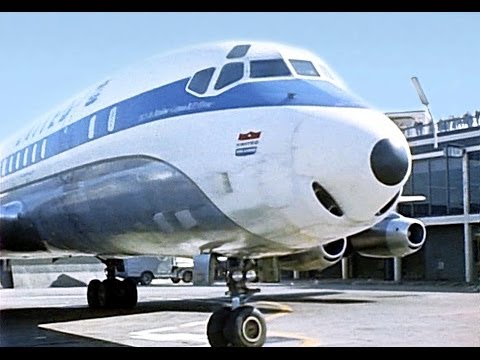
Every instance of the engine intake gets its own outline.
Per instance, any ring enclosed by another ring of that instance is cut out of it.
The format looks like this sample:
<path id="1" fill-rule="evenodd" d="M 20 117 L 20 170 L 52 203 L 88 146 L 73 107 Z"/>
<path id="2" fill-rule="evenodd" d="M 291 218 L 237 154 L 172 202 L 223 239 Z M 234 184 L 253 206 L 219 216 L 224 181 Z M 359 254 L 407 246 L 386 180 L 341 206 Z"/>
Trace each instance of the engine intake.
<path id="1" fill-rule="evenodd" d="M 284 256 L 279 258 L 279 265 L 281 269 L 288 270 L 304 271 L 315 270 L 322 270 L 335 264 L 341 260 L 346 249 L 347 243 L 346 239 L 340 239 L 300 253 Z"/>
<path id="2" fill-rule="evenodd" d="M 354 250 L 363 256 L 380 258 L 401 257 L 414 253 L 420 249 L 425 242 L 426 234 L 426 230 L 424 224 L 416 219 L 404 217 L 396 213 L 385 219 L 370 229 L 359 234 L 350 237 L 349 240 Z"/>

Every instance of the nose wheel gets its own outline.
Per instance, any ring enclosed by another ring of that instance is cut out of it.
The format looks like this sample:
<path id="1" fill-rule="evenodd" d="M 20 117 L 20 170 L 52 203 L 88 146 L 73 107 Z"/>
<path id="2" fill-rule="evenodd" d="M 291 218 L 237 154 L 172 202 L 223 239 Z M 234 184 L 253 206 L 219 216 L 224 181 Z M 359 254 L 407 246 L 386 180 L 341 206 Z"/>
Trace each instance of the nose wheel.
<path id="1" fill-rule="evenodd" d="M 233 259 L 229 259 L 227 266 L 227 284 L 230 290 L 226 293 L 231 297 L 231 307 L 224 307 L 214 312 L 210 318 L 207 325 L 207 335 L 209 343 L 213 347 L 223 347 L 227 346 L 244 347 L 260 347 L 264 345 L 266 338 L 267 329 L 265 319 L 259 310 L 252 306 L 243 304 L 254 294 L 260 291 L 257 289 L 251 289 L 247 288 L 246 283 L 255 279 L 256 275 L 252 272 L 253 262 Z"/>
<path id="2" fill-rule="evenodd" d="M 260 347 L 264 345 L 266 338 L 266 323 L 264 318 L 260 311 L 254 307 L 244 305 L 233 310 L 230 308 L 222 308 L 213 313 L 209 320 L 207 327 L 207 335 L 209 342 L 212 347 L 224 347 L 228 346 L 243 347 Z"/>

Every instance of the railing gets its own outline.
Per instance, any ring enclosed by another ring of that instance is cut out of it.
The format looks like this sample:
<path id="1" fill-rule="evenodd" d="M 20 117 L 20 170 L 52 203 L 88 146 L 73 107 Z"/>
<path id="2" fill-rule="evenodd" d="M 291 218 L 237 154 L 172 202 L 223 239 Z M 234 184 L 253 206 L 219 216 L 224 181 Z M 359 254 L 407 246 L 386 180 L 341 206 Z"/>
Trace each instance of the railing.
<path id="1" fill-rule="evenodd" d="M 461 117 L 450 119 L 443 119 L 439 120 L 436 124 L 438 134 L 453 131 L 475 127 L 480 127 L 480 113 L 476 111 L 476 116 L 469 115 L 465 115 Z M 433 133 L 433 122 L 425 125 L 419 123 L 414 126 L 407 128 L 403 129 L 404 134 L 408 138 L 434 134 Z"/>

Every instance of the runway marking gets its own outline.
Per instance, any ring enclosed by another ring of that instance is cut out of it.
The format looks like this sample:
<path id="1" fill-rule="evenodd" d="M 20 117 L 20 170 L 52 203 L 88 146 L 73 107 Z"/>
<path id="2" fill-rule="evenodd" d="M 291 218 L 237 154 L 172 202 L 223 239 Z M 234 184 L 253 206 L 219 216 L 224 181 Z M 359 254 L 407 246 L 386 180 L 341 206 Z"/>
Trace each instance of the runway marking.
<path id="1" fill-rule="evenodd" d="M 177 327 L 191 327 L 201 325 L 206 325 L 207 323 L 207 321 L 196 321 L 198 322 L 193 322 L 182 324 L 181 324 Z"/>
<path id="2" fill-rule="evenodd" d="M 129 334 L 132 339 L 146 340 L 158 342 L 177 342 L 188 343 L 188 345 L 192 345 L 192 343 L 196 343 L 207 346 L 208 342 L 205 334 L 181 333 L 176 332 L 172 333 L 159 333 L 155 332 L 159 329 L 153 329 Z"/>
<path id="3" fill-rule="evenodd" d="M 30 296 L 30 298 L 39 299 L 44 299 L 42 300 L 48 299 L 52 299 L 63 298 L 67 299 L 68 298 L 79 298 L 83 299 L 86 297 L 83 295 L 59 295 L 51 296 L 39 295 L 37 296 L 33 295 L 35 296 Z"/>
<path id="4" fill-rule="evenodd" d="M 276 302 L 264 301 L 260 301 L 256 303 L 256 304 L 260 305 L 257 307 L 261 307 L 261 305 L 264 305 L 264 307 L 272 307 L 279 311 L 289 313 L 293 312 L 293 309 L 289 306 L 288 305 Z"/>
<path id="5" fill-rule="evenodd" d="M 277 332 L 268 332 L 268 337 L 280 337 L 297 340 L 301 341 L 301 344 L 295 346 L 308 347 L 313 347 L 320 346 L 321 342 L 318 340 L 313 338 L 307 337 L 297 333 Z M 280 303 L 275 302 L 261 301 L 256 304 L 261 304 L 274 307 L 281 311 L 280 313 L 269 315 L 264 318 L 269 322 L 274 320 L 287 315 L 293 312 L 293 309 L 288 305 Z"/>
<path id="6" fill-rule="evenodd" d="M 130 338 L 137 339 L 154 341 L 159 342 L 184 342 L 189 343 L 194 342 L 198 343 L 202 345 L 208 346 L 208 341 L 204 333 L 197 334 L 193 333 L 179 332 L 171 332 L 182 328 L 190 328 L 197 327 L 201 325 L 206 326 L 207 322 L 205 321 L 196 321 L 194 322 L 184 323 L 177 326 L 171 326 L 138 331 L 132 332 L 129 333 Z"/>
<path id="7" fill-rule="evenodd" d="M 267 339 L 268 341 L 268 337 L 283 337 L 288 339 L 292 339 L 301 341 L 300 345 L 296 345 L 296 346 L 305 347 L 316 347 L 321 345 L 320 341 L 316 339 L 307 337 L 299 334 L 294 333 L 280 332 L 269 332 L 268 335 Z"/>
<path id="8" fill-rule="evenodd" d="M 279 313 L 274 314 L 265 316 L 265 320 L 267 321 L 271 321 L 278 318 L 288 315 L 288 314 L 293 312 L 293 309 L 289 306 L 288 305 L 274 302 L 265 301 L 261 301 L 256 303 L 260 306 L 257 307 L 259 307 L 263 306 L 269 308 L 276 308 L 275 310 L 279 311 Z"/>

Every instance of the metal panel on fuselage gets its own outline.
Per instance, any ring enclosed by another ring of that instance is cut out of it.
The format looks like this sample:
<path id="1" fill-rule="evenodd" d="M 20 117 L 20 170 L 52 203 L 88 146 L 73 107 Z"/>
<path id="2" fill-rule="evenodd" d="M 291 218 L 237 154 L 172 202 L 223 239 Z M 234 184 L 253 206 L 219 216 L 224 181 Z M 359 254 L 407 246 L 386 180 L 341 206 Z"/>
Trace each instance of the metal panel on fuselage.
<path id="1" fill-rule="evenodd" d="M 141 254 L 192 255 L 198 253 L 199 248 L 209 250 L 239 238 L 255 243 L 255 247 L 268 245 L 266 241 L 255 236 L 240 228 L 219 211 L 191 180 L 175 168 L 158 160 L 144 157 L 130 157 L 102 161 L 73 169 L 12 192 L 4 200 L 8 202 L 11 198 L 20 199 L 24 205 L 23 217 L 31 220 L 39 232 L 41 238 L 50 248 L 100 254 Z M 16 251 L 16 239 L 12 237 L 11 241 L 2 244 L 5 251 Z M 30 251 L 41 250 L 32 243 Z"/>

